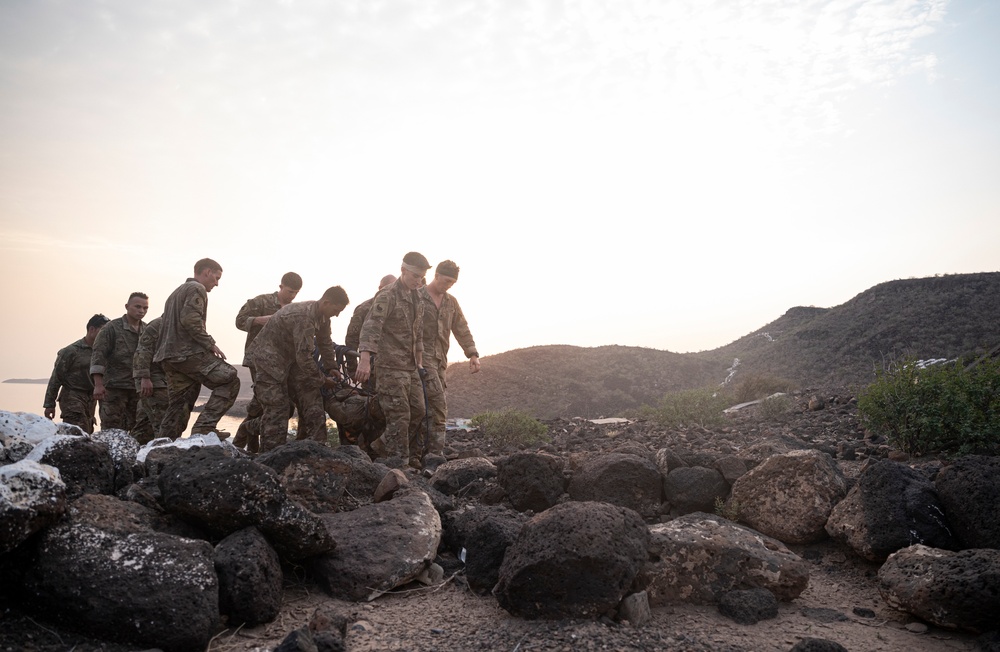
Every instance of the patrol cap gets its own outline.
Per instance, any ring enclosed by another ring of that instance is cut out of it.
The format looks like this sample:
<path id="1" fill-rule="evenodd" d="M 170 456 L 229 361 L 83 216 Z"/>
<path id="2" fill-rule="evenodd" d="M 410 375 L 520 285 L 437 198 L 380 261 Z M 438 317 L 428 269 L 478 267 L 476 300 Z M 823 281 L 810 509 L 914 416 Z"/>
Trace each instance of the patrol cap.
<path id="1" fill-rule="evenodd" d="M 420 252 L 408 252 L 403 258 L 403 264 L 422 269 L 425 271 L 431 268 L 431 264 L 427 261 L 426 257 L 419 253 Z"/>

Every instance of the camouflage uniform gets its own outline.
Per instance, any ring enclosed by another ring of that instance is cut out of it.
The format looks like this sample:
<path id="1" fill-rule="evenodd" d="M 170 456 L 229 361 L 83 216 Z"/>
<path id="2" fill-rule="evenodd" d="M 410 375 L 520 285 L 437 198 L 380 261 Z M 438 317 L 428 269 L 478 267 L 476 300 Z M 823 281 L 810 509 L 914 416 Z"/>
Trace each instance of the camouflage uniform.
<path id="1" fill-rule="evenodd" d="M 370 311 L 363 325 L 360 336 L 359 351 L 368 351 L 375 356 L 374 368 L 377 376 L 379 401 L 386 419 L 386 429 L 382 439 L 390 456 L 399 456 L 410 461 L 419 460 L 421 447 L 418 442 L 421 421 L 425 414 L 424 400 L 417 364 L 418 357 L 423 351 L 422 327 L 423 306 L 416 291 L 410 290 L 398 279 L 376 295 Z"/>
<path id="2" fill-rule="evenodd" d="M 139 330 L 133 330 L 128 323 L 127 315 L 120 318 L 111 320 L 101 328 L 94 342 L 90 368 L 90 375 L 99 374 L 103 376 L 103 383 L 106 390 L 105 398 L 100 401 L 101 429 L 116 428 L 130 431 L 137 426 L 138 402 L 139 397 L 134 385 L 132 367 L 133 356 L 146 323 L 140 321 Z"/>
<path id="3" fill-rule="evenodd" d="M 235 322 L 237 328 L 247 332 L 244 360 L 241 365 L 249 369 L 254 388 L 253 394 L 246 408 L 245 425 L 237 434 L 233 441 L 234 445 L 241 448 L 245 446 L 248 451 L 255 453 L 259 450 L 261 419 L 263 409 L 256 392 L 256 371 L 250 355 L 251 344 L 264 327 L 253 322 L 256 317 L 273 315 L 282 307 L 277 292 L 259 295 L 248 300 L 238 312 Z M 294 407 L 290 407 L 289 418 Z"/>
<path id="4" fill-rule="evenodd" d="M 140 395 L 138 403 L 139 417 L 136 425 L 131 434 L 143 445 L 155 437 L 158 431 L 168 404 L 168 393 L 166 375 L 161 364 L 152 362 L 153 357 L 159 341 L 162 317 L 158 317 L 147 323 L 140 336 L 132 364 L 132 373 L 136 391 L 140 392 L 142 379 L 149 378 L 154 389 L 151 396 L 144 397 Z M 200 390 L 200 386 L 194 386 L 194 390 L 189 402 L 192 408 Z"/>
<path id="5" fill-rule="evenodd" d="M 446 394 L 447 355 L 453 333 L 467 358 L 478 357 L 478 352 L 466 319 L 457 300 L 446 292 L 442 298 L 440 307 L 437 306 L 426 287 L 421 287 L 418 291 L 424 309 L 423 316 L 424 349 L 423 358 L 423 365 L 426 370 L 425 387 L 430 414 L 430 433 L 428 440 L 427 452 L 442 455 L 445 440 L 447 411 Z"/>
<path id="6" fill-rule="evenodd" d="M 83 338 L 58 351 L 55 363 L 47 387 L 43 403 L 44 409 L 55 409 L 57 400 L 60 408 L 60 416 L 63 422 L 80 426 L 86 433 L 93 433 L 95 425 L 95 411 L 98 403 L 93 397 L 93 386 L 89 371 L 93 348 Z"/>
<path id="7" fill-rule="evenodd" d="M 213 391 L 192 429 L 193 434 L 215 430 L 219 419 L 231 408 L 239 392 L 240 382 L 235 368 L 214 355 L 212 351 L 215 341 L 205 330 L 208 297 L 204 285 L 190 278 L 169 296 L 165 302 L 160 337 L 152 362 L 161 362 L 167 378 L 168 390 L 168 405 L 161 422 L 159 436 L 177 440 L 185 430 L 190 413 L 189 398 L 193 387 L 204 385 Z"/>
<path id="8" fill-rule="evenodd" d="M 263 409 L 263 415 L 258 418 L 260 425 L 251 427 L 261 433 L 260 453 L 267 452 L 285 443 L 288 432 L 288 417 L 292 394 L 297 402 L 299 410 L 299 425 L 297 439 L 308 438 L 323 442 L 327 441 L 326 416 L 321 391 L 325 377 L 318 367 L 314 355 L 314 349 L 318 349 L 324 363 L 331 367 L 336 357 L 331 335 L 330 321 L 319 312 L 318 301 L 305 301 L 287 305 L 272 315 L 251 345 L 249 355 L 256 372 L 255 391 Z"/>

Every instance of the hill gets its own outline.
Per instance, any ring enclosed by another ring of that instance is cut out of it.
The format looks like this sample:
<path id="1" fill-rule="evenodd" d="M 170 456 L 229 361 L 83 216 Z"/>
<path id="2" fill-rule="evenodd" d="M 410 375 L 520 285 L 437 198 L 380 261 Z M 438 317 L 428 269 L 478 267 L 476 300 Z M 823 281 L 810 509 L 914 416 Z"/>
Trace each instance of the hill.
<path id="1" fill-rule="evenodd" d="M 448 374 L 449 414 L 466 418 L 487 409 L 519 407 L 541 418 L 614 416 L 643 404 L 651 404 L 669 392 L 721 384 L 735 362 L 733 381 L 753 375 L 769 375 L 787 379 L 800 386 L 863 386 L 872 380 L 876 371 L 888 361 L 910 355 L 925 359 L 980 355 L 1000 342 L 1000 273 L 993 272 L 890 281 L 870 288 L 842 305 L 831 308 L 794 307 L 774 321 L 729 344 L 710 351 L 682 354 L 640 347 L 606 346 L 591 348 L 560 345 L 524 348 L 484 358 L 482 373 L 469 375 L 463 362 L 450 366 Z"/>

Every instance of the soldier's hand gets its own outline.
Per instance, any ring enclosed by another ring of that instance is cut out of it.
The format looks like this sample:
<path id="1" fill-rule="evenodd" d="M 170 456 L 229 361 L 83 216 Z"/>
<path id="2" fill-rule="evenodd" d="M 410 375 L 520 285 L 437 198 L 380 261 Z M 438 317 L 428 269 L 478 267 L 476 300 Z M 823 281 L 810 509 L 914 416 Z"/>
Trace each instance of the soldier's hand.
<path id="1" fill-rule="evenodd" d="M 481 367 L 480 361 L 478 356 L 472 356 L 469 360 L 470 373 L 474 374 L 480 371 Z"/>
<path id="2" fill-rule="evenodd" d="M 213 345 L 211 350 L 212 354 L 221 359 L 225 361 L 226 357 L 222 351 L 217 345 Z"/>
<path id="3" fill-rule="evenodd" d="M 143 397 L 148 397 L 153 395 L 153 385 L 150 378 L 142 378 L 140 382 L 140 390 L 139 394 Z"/>
<path id="4" fill-rule="evenodd" d="M 368 380 L 370 376 L 370 353 L 366 351 L 361 354 L 358 362 L 358 366 L 353 379 L 362 383 Z"/>
<path id="5" fill-rule="evenodd" d="M 44 408 L 44 416 L 50 420 L 54 420 L 55 413 L 55 409 L 53 408 Z"/>
<path id="6" fill-rule="evenodd" d="M 323 382 L 323 388 L 334 388 L 337 386 L 339 379 L 333 376 L 325 376 Z"/>

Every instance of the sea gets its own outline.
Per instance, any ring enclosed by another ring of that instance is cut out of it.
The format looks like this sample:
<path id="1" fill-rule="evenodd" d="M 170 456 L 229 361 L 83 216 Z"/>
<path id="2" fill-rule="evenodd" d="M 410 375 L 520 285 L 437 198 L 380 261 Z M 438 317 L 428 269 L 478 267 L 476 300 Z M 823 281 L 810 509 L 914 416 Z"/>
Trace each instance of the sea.
<path id="1" fill-rule="evenodd" d="M 42 415 L 44 411 L 42 404 L 44 399 L 47 381 L 38 383 L 22 383 L 0 382 L 0 410 L 15 412 L 25 412 Z M 243 420 L 242 417 L 224 416 L 217 426 L 233 435 Z M 188 426 L 183 436 L 189 436 L 191 426 L 197 418 L 199 413 L 192 412 Z M 59 411 L 57 406 L 56 411 L 56 420 L 59 421 Z M 197 403 L 204 404 L 204 396 Z"/>

